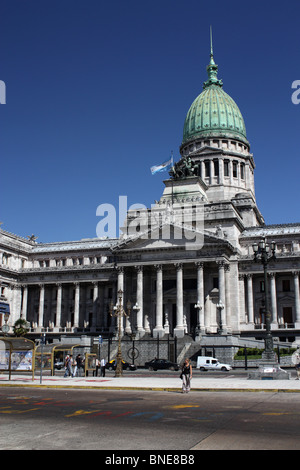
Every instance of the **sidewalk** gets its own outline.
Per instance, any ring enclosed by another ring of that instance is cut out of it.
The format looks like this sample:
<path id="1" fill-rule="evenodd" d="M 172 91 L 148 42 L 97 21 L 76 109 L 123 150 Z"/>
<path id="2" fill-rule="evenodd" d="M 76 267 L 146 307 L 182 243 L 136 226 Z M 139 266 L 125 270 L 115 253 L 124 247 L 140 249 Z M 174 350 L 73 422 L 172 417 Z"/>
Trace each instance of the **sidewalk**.
<path id="1" fill-rule="evenodd" d="M 122 390 L 178 391 L 181 390 L 181 380 L 177 377 L 159 377 L 151 376 L 145 377 L 129 375 L 124 374 L 122 378 L 116 378 L 112 376 L 104 377 L 72 377 L 65 378 L 62 376 L 43 376 L 40 384 L 40 376 L 36 376 L 32 382 L 32 376 L 28 374 L 12 375 L 10 381 L 8 374 L 1 373 L 0 377 L 0 387 L 29 387 L 87 389 Z M 201 391 L 236 391 L 253 392 L 264 391 L 287 392 L 300 392 L 300 380 L 295 380 L 294 376 L 289 380 L 248 380 L 247 376 L 243 377 L 225 376 L 227 377 L 217 377 L 201 376 L 192 379 L 192 392 Z"/>

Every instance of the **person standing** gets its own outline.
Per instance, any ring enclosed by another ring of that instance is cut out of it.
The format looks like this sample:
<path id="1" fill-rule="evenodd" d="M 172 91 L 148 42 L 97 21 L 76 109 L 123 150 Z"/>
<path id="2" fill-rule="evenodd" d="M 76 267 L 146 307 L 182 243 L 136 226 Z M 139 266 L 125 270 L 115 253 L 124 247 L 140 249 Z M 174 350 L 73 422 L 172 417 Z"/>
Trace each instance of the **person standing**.
<path id="1" fill-rule="evenodd" d="M 192 371 L 192 367 L 189 359 L 187 357 L 182 367 L 181 378 L 182 376 L 182 393 L 187 393 L 189 392 L 191 387 Z"/>
<path id="2" fill-rule="evenodd" d="M 77 364 L 77 376 L 81 377 L 81 370 L 83 367 L 83 361 L 81 355 L 82 354 L 78 354 L 76 358 Z"/>
<path id="3" fill-rule="evenodd" d="M 99 359 L 97 357 L 95 360 L 95 370 L 93 372 L 93 376 L 97 376 L 96 377 L 98 376 L 98 371 L 100 363 Z"/>
<path id="4" fill-rule="evenodd" d="M 105 359 L 101 359 L 101 373 L 100 375 L 104 377 L 105 377 L 106 363 Z"/>

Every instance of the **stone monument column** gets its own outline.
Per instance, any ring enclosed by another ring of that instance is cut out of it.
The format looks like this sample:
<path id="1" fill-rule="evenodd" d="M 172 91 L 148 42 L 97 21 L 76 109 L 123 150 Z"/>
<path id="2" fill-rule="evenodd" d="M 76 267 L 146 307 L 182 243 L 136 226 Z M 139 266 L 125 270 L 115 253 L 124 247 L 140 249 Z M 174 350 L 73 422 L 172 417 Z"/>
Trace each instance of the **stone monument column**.
<path id="1" fill-rule="evenodd" d="M 177 280 L 176 285 L 177 283 L 176 298 L 176 327 L 174 330 L 174 335 L 180 338 L 184 336 L 183 312 L 183 267 L 182 263 L 176 263 L 175 265 L 177 272 Z"/>
<path id="2" fill-rule="evenodd" d="M 162 265 L 155 265 L 156 271 L 156 323 L 155 327 L 153 331 L 153 335 L 157 337 L 157 336 L 161 337 L 164 335 L 163 322 L 163 278 Z"/>

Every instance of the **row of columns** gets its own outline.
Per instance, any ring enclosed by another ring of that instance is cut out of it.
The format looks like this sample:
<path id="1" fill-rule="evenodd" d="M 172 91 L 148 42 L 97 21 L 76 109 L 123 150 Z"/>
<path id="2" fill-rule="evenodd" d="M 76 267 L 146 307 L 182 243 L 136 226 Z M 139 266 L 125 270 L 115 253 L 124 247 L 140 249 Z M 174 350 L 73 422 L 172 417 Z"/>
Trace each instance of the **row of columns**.
<path id="1" fill-rule="evenodd" d="M 176 326 L 173 333 L 178 337 L 183 337 L 185 332 L 184 317 L 183 275 L 183 263 L 175 263 L 176 273 Z M 156 298 L 155 325 L 153 332 L 154 336 L 163 336 L 165 332 L 163 322 L 163 265 L 159 264 L 153 266 L 156 268 Z M 204 266 L 204 262 L 196 262 L 197 272 L 197 300 L 196 307 L 198 310 L 198 323 L 201 331 L 205 331 L 205 327 L 210 325 L 205 325 L 204 310 L 205 299 L 204 296 L 204 274 L 203 270 Z M 147 329 L 147 325 L 144 324 L 143 311 L 143 265 L 136 266 L 137 274 L 137 295 L 135 308 L 137 312 L 137 332 L 143 334 Z M 219 300 L 218 304 L 220 307 L 222 328 L 225 332 L 227 326 L 226 313 L 226 305 L 228 298 L 226 300 L 225 277 L 225 270 L 228 266 L 222 261 L 218 261 L 219 284 Z M 118 283 L 117 290 L 124 290 L 124 267 L 118 267 Z M 131 328 L 128 324 L 126 327 Z"/>
<path id="2" fill-rule="evenodd" d="M 278 324 L 277 298 L 276 283 L 276 272 L 272 272 L 268 274 L 270 281 L 270 297 L 271 303 L 270 307 L 271 311 L 271 321 L 274 327 Z M 253 274 L 246 274 L 247 290 L 247 301 L 248 323 L 254 324 L 254 304 L 253 281 Z M 300 299 L 299 292 L 300 294 L 299 283 L 299 271 L 292 272 L 293 276 L 295 297 L 295 328 L 300 328 Z"/>
<path id="3" fill-rule="evenodd" d="M 57 290 L 55 318 L 54 327 L 59 328 L 61 327 L 62 307 L 62 294 L 63 284 L 59 283 L 56 283 Z M 40 329 L 44 326 L 45 294 L 45 284 L 39 284 L 39 297 L 38 318 L 37 325 Z M 77 328 L 79 325 L 80 303 L 80 282 L 75 282 L 74 315 L 73 327 Z M 97 312 L 97 302 L 99 295 L 99 287 L 98 282 L 93 282 L 93 305 L 92 322 L 92 326 L 96 326 Z M 27 319 L 28 299 L 28 285 L 24 285 L 23 288 L 22 304 L 21 305 L 20 313 L 23 319 Z"/>

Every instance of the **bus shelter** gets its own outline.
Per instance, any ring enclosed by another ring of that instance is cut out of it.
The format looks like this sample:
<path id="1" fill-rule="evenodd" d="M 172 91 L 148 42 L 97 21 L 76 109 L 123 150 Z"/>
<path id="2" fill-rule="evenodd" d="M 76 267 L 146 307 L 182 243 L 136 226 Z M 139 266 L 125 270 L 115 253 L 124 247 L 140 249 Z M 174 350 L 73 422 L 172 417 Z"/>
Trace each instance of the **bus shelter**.
<path id="1" fill-rule="evenodd" d="M 43 345 L 41 344 L 36 347 L 35 362 L 35 368 L 40 369 L 42 364 L 42 370 L 50 370 L 53 377 L 56 368 L 58 370 L 64 368 L 65 360 L 66 355 L 73 355 L 73 349 L 83 348 L 83 346 L 79 344 L 70 344 L 56 343 L 54 344 Z"/>
<path id="2" fill-rule="evenodd" d="M 32 374 L 32 380 L 34 380 L 35 356 L 35 343 L 27 338 L 21 337 L 0 337 L 0 371 L 9 371 L 9 380 L 11 379 L 11 375 L 12 371 L 16 371 L 21 372 L 30 371 Z"/>

